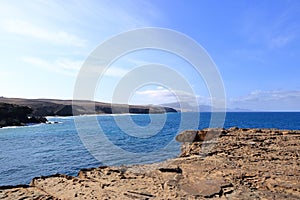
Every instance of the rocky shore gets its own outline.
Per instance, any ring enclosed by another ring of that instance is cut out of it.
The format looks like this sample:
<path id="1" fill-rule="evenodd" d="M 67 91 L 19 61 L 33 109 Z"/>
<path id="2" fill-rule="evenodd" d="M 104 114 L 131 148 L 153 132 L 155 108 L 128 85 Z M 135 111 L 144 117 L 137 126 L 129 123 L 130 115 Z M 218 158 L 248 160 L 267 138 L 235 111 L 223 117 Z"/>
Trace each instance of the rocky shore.
<path id="1" fill-rule="evenodd" d="M 13 104 L 4 103 L 0 103 L 0 128 L 8 126 L 23 126 L 27 124 L 46 123 L 47 119 L 44 117 L 40 116 L 36 116 L 31 113 L 33 113 L 33 109 L 27 106 L 21 106 Z"/>
<path id="2" fill-rule="evenodd" d="M 176 138 L 182 145 L 182 151 L 180 157 L 168 160 L 164 162 L 144 165 L 109 167 L 103 166 L 96 168 L 80 170 L 76 177 L 59 174 L 43 177 L 34 178 L 29 185 L 11 186 L 0 186 L 0 199 L 300 199 L 300 131 L 269 129 L 249 129 L 231 128 L 226 130 L 222 129 L 207 129 L 196 131 L 186 131 L 180 134 Z"/>

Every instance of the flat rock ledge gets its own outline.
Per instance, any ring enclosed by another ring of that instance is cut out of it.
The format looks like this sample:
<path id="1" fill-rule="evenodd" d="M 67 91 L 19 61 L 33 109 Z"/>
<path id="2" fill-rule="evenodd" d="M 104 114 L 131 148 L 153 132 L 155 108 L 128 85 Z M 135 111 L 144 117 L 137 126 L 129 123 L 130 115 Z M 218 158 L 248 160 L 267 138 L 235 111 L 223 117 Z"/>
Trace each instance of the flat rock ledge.
<path id="1" fill-rule="evenodd" d="M 9 186 L 0 186 L 0 199 L 122 199 L 237 199 L 300 199 L 300 160 L 299 156 L 300 146 L 300 131 L 269 129 L 242 129 L 234 127 L 229 129 L 207 129 L 196 131 L 184 131 L 175 138 L 182 143 L 182 151 L 180 157 L 168 160 L 164 162 L 151 164 L 113 167 L 102 166 L 98 168 L 81 169 L 76 177 L 59 174 L 34 178 L 29 185 Z"/>

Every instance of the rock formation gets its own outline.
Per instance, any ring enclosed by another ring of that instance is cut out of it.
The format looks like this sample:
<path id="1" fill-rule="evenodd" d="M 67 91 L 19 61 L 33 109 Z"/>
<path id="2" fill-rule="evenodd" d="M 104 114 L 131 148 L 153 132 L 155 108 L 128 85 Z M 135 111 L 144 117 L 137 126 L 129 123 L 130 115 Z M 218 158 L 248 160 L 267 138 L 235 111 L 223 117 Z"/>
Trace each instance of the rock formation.
<path id="1" fill-rule="evenodd" d="M 177 140 L 183 142 L 181 156 L 164 162 L 151 164 L 113 167 L 102 166 L 98 168 L 82 169 L 76 177 L 58 174 L 50 176 L 34 178 L 29 185 L 0 187 L 0 199 L 129 199 L 296 199 L 300 199 L 300 131 L 296 131 L 269 129 L 246 129 L 232 128 L 227 130 L 221 129 L 206 129 L 199 131 L 187 131 L 177 135 Z M 209 147 L 209 151 L 203 154 L 204 147 Z"/>
<path id="2" fill-rule="evenodd" d="M 10 126 L 23 126 L 30 123 L 46 123 L 47 119 L 43 117 L 39 116 L 33 116 L 32 114 L 33 110 L 29 107 L 27 106 L 20 106 L 12 104 L 2 103 L 0 103 L 0 129 L 1 127 Z"/>

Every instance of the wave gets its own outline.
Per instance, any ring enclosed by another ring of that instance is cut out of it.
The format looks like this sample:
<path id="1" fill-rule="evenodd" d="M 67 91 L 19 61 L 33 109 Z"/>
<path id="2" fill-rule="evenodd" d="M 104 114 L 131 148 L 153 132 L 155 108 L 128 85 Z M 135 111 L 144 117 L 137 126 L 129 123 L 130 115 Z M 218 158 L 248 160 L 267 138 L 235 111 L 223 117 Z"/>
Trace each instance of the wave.
<path id="1" fill-rule="evenodd" d="M 41 124 L 27 124 L 23 126 L 6 126 L 1 128 L 0 130 L 3 129 L 14 129 L 18 128 L 19 129 L 24 128 L 28 128 L 35 127 L 43 125 L 43 123 L 39 123 Z"/>

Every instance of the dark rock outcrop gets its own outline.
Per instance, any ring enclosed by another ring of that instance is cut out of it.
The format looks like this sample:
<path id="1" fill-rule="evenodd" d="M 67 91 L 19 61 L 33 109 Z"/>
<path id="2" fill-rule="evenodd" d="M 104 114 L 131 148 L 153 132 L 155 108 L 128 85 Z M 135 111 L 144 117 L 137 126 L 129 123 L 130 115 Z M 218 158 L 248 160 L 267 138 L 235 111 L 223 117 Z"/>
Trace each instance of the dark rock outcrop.
<path id="1" fill-rule="evenodd" d="M 22 106 L 11 104 L 4 103 L 0 103 L 0 129 L 1 127 L 10 126 L 23 126 L 30 123 L 46 123 L 47 119 L 43 117 L 39 116 L 33 116 L 32 114 L 33 110 L 30 107 L 26 106 Z"/>

